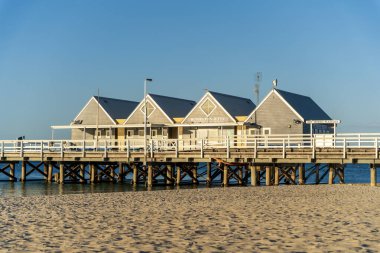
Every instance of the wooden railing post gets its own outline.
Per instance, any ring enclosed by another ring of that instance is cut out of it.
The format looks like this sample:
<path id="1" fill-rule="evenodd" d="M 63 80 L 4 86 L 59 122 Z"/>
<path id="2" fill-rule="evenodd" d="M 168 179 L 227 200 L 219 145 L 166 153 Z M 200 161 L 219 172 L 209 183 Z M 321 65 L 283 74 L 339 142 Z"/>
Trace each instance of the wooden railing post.
<path id="1" fill-rule="evenodd" d="M 230 141 L 229 136 L 227 136 L 226 138 L 227 144 L 226 142 L 227 148 L 226 146 L 227 150 L 227 159 L 231 158 L 230 157 L 230 143 L 229 139 Z"/>
<path id="2" fill-rule="evenodd" d="M 105 143 L 104 146 L 104 158 L 107 158 L 108 157 L 107 148 L 107 140 L 105 140 L 104 143 Z"/>
<path id="3" fill-rule="evenodd" d="M 4 157 L 4 149 L 5 149 L 4 145 L 4 141 L 2 141 L 1 146 L 1 157 Z"/>
<path id="4" fill-rule="evenodd" d="M 179 141 L 180 140 L 176 139 L 175 144 L 175 157 L 178 158 L 179 156 Z"/>
<path id="5" fill-rule="evenodd" d="M 24 142 L 22 141 L 20 141 L 20 157 L 23 157 L 24 154 L 23 150 L 24 146 L 23 148 Z"/>
<path id="6" fill-rule="evenodd" d="M 285 139 L 283 139 L 282 148 L 282 154 L 283 152 L 282 156 L 284 160 L 286 157 L 286 144 Z"/>
<path id="7" fill-rule="evenodd" d="M 153 153 L 154 145 L 153 147 L 154 144 L 153 139 L 150 139 L 150 158 L 153 158 L 154 151 Z"/>
<path id="8" fill-rule="evenodd" d="M 346 139 L 344 136 L 343 141 L 343 158 L 345 159 L 347 157 L 346 154 Z"/>
<path id="9" fill-rule="evenodd" d="M 254 141 L 254 157 L 256 160 L 257 156 L 257 139 L 255 136 Z"/>
<path id="10" fill-rule="evenodd" d="M 87 141 L 83 140 L 82 149 L 82 157 L 85 157 L 85 142 Z"/>
<path id="11" fill-rule="evenodd" d="M 315 156 L 316 150 L 316 141 L 315 137 L 311 137 L 312 151 L 312 159 L 315 159 L 316 154 Z"/>
<path id="12" fill-rule="evenodd" d="M 126 149 L 127 154 L 127 158 L 130 158 L 130 141 L 128 140 L 126 141 L 126 145 L 127 151 Z"/>
<path id="13" fill-rule="evenodd" d="M 64 155 L 63 145 L 63 141 L 60 141 L 60 153 L 62 159 Z"/>
<path id="14" fill-rule="evenodd" d="M 378 159 L 379 157 L 378 142 L 378 137 L 376 137 L 375 140 L 375 158 Z"/>
<path id="15" fill-rule="evenodd" d="M 43 141 L 41 141 L 40 150 L 41 159 L 43 159 L 44 152 L 43 151 Z"/>
<path id="16" fill-rule="evenodd" d="M 201 154 L 201 158 L 204 158 L 204 139 L 201 139 L 201 148 L 200 146 Z"/>

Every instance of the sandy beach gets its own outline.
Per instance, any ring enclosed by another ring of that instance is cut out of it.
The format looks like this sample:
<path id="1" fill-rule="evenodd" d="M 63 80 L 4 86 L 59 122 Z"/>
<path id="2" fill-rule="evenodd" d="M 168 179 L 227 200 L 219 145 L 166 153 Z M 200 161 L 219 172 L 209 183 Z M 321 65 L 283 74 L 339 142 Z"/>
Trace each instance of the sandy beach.
<path id="1" fill-rule="evenodd" d="M 354 251 L 361 252 L 380 251 L 380 188 L 356 185 L 312 186 L 297 186 L 195 189 L 158 191 L 68 195 L 17 197 L 0 199 L 0 229 L 1 233 L 0 246 L 1 251 L 17 252 L 21 251 L 76 252 L 91 251 L 104 252 L 237 252 L 325 252 L 329 251 L 340 252 Z"/>

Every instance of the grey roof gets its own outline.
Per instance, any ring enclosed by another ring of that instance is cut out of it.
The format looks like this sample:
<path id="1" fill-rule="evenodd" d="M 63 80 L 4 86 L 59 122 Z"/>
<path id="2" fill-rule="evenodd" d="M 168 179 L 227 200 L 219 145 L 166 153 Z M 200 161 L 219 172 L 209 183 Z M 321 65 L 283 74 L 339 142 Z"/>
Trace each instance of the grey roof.
<path id="1" fill-rule="evenodd" d="M 247 116 L 253 111 L 256 106 L 250 99 L 246 98 L 239 97 L 226 94 L 219 93 L 217 92 L 209 91 L 209 92 L 224 108 L 230 115 L 234 117 L 239 116 Z"/>
<path id="2" fill-rule="evenodd" d="M 118 99 L 103 97 L 99 97 L 99 101 L 97 96 L 93 96 L 100 104 L 104 109 L 114 120 L 119 119 L 125 119 L 129 117 L 129 116 L 137 106 L 139 103 L 137 102 Z"/>
<path id="3" fill-rule="evenodd" d="M 190 111 L 194 106 L 196 103 L 195 101 L 165 96 L 153 94 L 149 94 L 152 98 L 160 107 L 171 119 L 185 117 Z"/>
<path id="4" fill-rule="evenodd" d="M 331 120 L 331 118 L 309 97 L 289 92 L 277 89 L 276 90 L 289 104 L 296 112 L 298 112 L 304 120 Z"/>

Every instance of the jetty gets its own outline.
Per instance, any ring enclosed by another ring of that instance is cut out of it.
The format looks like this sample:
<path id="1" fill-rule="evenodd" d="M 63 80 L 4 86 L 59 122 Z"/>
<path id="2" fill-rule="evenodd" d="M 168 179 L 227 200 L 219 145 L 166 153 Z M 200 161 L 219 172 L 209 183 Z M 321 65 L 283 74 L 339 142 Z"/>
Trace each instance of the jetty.
<path id="1" fill-rule="evenodd" d="M 207 90 L 198 102 L 186 99 L 146 93 L 140 102 L 96 96 L 92 96 L 70 124 L 52 126 L 52 140 L 0 140 L 0 172 L 8 176 L 11 181 L 27 181 L 33 171 L 42 174 L 46 181 L 62 183 L 94 183 L 106 181 L 115 182 L 129 182 L 135 185 L 144 183 L 147 187 L 163 185 L 198 184 L 243 185 L 318 184 L 328 177 L 328 184 L 345 183 L 345 167 L 349 164 L 366 164 L 370 166 L 371 185 L 376 186 L 377 167 L 380 163 L 379 155 L 380 133 L 338 133 L 336 129 L 340 121 L 332 118 L 310 97 L 278 89 L 275 85 L 257 107 L 250 99 Z M 72 137 L 67 140 L 55 140 L 54 133 L 59 130 L 69 130 Z M 145 83 L 153 79 L 146 79 Z M 18 168 L 21 172 L 15 173 Z"/>
<path id="2" fill-rule="evenodd" d="M 8 176 L 10 181 L 17 181 L 16 174 L 17 167 L 21 170 L 20 181 L 27 181 L 29 175 L 33 172 L 38 172 L 49 182 L 67 183 L 124 182 L 129 178 L 132 184 L 144 184 L 149 187 L 156 185 L 173 185 L 206 183 L 227 186 L 232 184 L 257 186 L 261 185 L 298 184 L 318 184 L 327 176 L 329 185 L 335 182 L 345 183 L 344 171 L 347 164 L 370 164 L 370 181 L 372 186 L 376 186 L 377 168 L 380 163 L 379 155 L 380 139 L 380 134 L 336 134 L 335 136 L 325 135 L 258 135 L 253 137 L 245 136 L 229 136 L 222 138 L 194 139 L 149 139 L 146 146 L 142 139 L 114 140 L 20 140 L 0 141 L 0 172 Z"/>

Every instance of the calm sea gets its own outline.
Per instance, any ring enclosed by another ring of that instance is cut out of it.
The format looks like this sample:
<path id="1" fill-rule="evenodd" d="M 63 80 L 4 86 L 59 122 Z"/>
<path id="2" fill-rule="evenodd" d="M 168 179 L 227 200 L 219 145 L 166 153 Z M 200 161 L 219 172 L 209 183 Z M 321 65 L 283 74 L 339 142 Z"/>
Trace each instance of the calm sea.
<path id="1" fill-rule="evenodd" d="M 46 183 L 40 174 L 36 173 L 33 173 L 27 177 L 29 181 L 24 183 L 18 182 L 13 183 L 6 180 L 9 180 L 4 174 L 0 174 L 0 196 L 10 196 L 15 195 L 19 196 L 40 195 L 51 195 L 70 194 L 93 193 L 114 192 L 143 191 L 148 190 L 142 185 L 135 187 L 131 185 L 130 178 L 127 178 L 126 182 L 122 183 L 111 183 L 107 182 L 96 184 L 68 184 Z M 369 183 L 370 179 L 369 165 L 347 165 L 345 172 L 345 178 L 346 184 L 364 184 Z M 165 190 L 178 189 L 178 187 L 156 186 L 152 190 Z M 198 186 L 189 185 L 185 186 L 181 186 L 180 188 L 192 188 L 207 187 L 202 183 Z M 20 178 L 20 169 L 17 167 L 16 177 Z M 314 182 L 313 176 L 311 176 L 308 183 Z M 327 175 L 321 183 L 327 183 Z M 219 187 L 221 184 L 216 184 L 211 187 Z M 380 173 L 378 173 L 378 183 L 380 180 Z"/>

